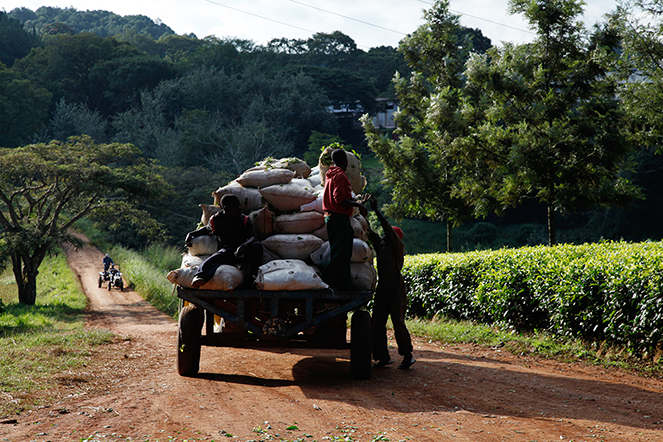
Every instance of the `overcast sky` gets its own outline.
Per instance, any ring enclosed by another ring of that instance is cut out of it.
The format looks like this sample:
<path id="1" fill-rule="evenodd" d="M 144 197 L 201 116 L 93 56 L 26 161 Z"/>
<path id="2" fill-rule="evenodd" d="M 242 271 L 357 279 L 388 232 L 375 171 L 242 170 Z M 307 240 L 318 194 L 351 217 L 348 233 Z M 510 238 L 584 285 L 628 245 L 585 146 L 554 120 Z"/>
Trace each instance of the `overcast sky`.
<path id="1" fill-rule="evenodd" d="M 430 7 L 434 0 L 154 0 L 2 0 L 1 8 L 8 12 L 17 7 L 25 7 L 35 10 L 42 6 L 73 7 L 79 10 L 108 10 L 120 15 L 145 15 L 155 20 L 159 19 L 179 34 L 193 33 L 199 38 L 211 35 L 219 37 L 235 37 L 251 40 L 262 45 L 274 38 L 306 39 L 316 32 L 332 32 L 338 30 L 351 37 L 362 50 L 384 45 L 396 46 L 405 35 L 414 31 L 423 23 L 422 11 Z M 450 0 L 450 11 L 461 16 L 461 25 L 479 29 L 497 46 L 503 41 L 519 43 L 531 41 L 533 34 L 519 15 L 511 16 L 507 13 L 508 0 Z M 601 20 L 602 16 L 615 8 L 616 0 L 586 0 L 584 21 L 588 27 Z"/>

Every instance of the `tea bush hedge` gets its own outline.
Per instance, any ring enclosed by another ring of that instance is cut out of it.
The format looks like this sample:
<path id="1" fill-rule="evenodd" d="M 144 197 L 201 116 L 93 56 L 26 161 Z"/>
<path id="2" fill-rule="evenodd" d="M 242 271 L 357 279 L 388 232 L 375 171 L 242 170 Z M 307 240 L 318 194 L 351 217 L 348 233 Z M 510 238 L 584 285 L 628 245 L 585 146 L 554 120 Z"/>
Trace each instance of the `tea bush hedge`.
<path id="1" fill-rule="evenodd" d="M 616 242 L 602 242 L 597 244 L 544 246 L 449 254 L 431 254 L 407 256 L 403 273 L 409 292 L 409 315 L 429 318 L 438 315 L 459 319 L 467 319 L 524 331 L 546 330 L 555 334 L 608 342 L 625 347 L 637 354 L 654 351 L 660 346 L 663 332 L 663 242 L 634 243 Z"/>

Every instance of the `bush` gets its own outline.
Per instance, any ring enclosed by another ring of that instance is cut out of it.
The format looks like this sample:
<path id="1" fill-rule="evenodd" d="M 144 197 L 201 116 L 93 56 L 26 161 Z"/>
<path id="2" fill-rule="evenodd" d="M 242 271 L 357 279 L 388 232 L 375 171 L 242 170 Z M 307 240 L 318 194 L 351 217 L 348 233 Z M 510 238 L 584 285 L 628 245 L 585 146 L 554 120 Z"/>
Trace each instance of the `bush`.
<path id="1" fill-rule="evenodd" d="M 663 332 L 663 306 L 661 290 L 663 281 L 663 242 L 654 242 L 634 244 L 621 242 L 606 242 L 578 246 L 562 245 L 551 248 L 544 246 L 450 254 L 438 254 L 407 256 L 403 272 L 410 295 L 409 314 L 429 318 L 439 314 L 458 319 L 469 319 L 522 331 L 547 330 L 558 335 L 603 341 L 624 346 L 635 353 L 653 353 L 660 345 Z"/>

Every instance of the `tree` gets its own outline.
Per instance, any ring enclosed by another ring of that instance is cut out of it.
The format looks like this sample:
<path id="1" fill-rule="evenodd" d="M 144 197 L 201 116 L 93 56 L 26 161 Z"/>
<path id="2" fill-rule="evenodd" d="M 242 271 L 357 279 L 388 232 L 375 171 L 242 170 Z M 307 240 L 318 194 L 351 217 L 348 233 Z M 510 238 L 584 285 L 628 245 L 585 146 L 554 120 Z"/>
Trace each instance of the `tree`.
<path id="1" fill-rule="evenodd" d="M 20 21 L 9 17 L 5 12 L 0 11 L 0 62 L 6 66 L 11 67 L 16 59 L 22 58 L 28 54 L 32 48 L 38 46 L 40 42 L 36 33 L 29 33 L 24 30 Z"/>
<path id="2" fill-rule="evenodd" d="M 471 208 L 457 193 L 457 187 L 461 179 L 459 158 L 456 154 L 458 141 L 465 135 L 473 114 L 466 115 L 463 110 L 470 100 L 463 96 L 462 67 L 463 59 L 467 57 L 463 52 L 458 40 L 459 17 L 449 14 L 447 1 L 437 1 L 431 9 L 423 14 L 427 22 L 411 35 L 403 39 L 399 48 L 413 73 L 409 78 L 395 77 L 396 94 L 399 101 L 399 111 L 395 117 L 397 128 L 395 132 L 396 140 L 381 135 L 366 114 L 362 119 L 369 145 L 384 166 L 385 182 L 392 190 L 393 202 L 387 209 L 388 213 L 397 218 L 407 216 L 445 222 L 447 226 L 447 251 L 453 250 L 452 228 L 460 224 L 472 214 Z"/>
<path id="3" fill-rule="evenodd" d="M 516 206 L 530 197 L 546 205 L 548 210 L 549 245 L 557 243 L 556 215 L 593 207 L 625 204 L 635 193 L 635 189 L 619 175 L 629 146 L 623 132 L 624 116 L 617 94 L 615 78 L 610 76 L 606 66 L 602 61 L 611 57 L 613 48 L 597 45 L 597 41 L 585 38 L 583 27 L 577 19 L 583 11 L 579 0 L 560 0 L 541 2 L 526 0 L 510 0 L 510 12 L 523 14 L 538 35 L 533 43 L 519 46 L 508 44 L 500 49 L 492 49 L 484 56 L 474 56 L 468 64 L 467 74 L 469 85 L 486 95 L 485 123 L 477 129 L 475 138 L 480 140 L 482 151 L 473 151 L 469 157 L 477 160 L 490 157 L 498 160 L 489 181 L 484 175 L 466 183 L 467 188 L 479 190 L 473 197 L 475 201 L 489 194 L 497 200 L 501 207 Z"/>
<path id="4" fill-rule="evenodd" d="M 630 133 L 636 142 L 645 146 L 656 146 L 659 151 L 663 150 L 663 116 L 660 111 L 663 101 L 663 24 L 660 19 L 663 14 L 663 0 L 628 0 L 620 3 L 616 13 L 611 16 L 611 20 L 604 33 L 616 40 L 614 44 L 621 55 L 613 71 L 619 74 L 619 95 L 625 106 L 629 120 Z"/>
<path id="5" fill-rule="evenodd" d="M 56 102 L 63 98 L 70 103 L 85 103 L 93 110 L 99 110 L 107 117 L 120 110 L 125 110 L 129 105 L 124 101 L 135 97 L 140 89 L 153 89 L 160 80 L 174 77 L 174 70 L 169 62 L 146 55 L 127 43 L 123 43 L 111 38 L 103 38 L 90 34 L 68 35 L 66 33 L 45 37 L 45 46 L 34 50 L 27 56 L 15 63 L 13 69 L 29 79 L 33 84 L 44 88 L 51 92 Z"/>
<path id="6" fill-rule="evenodd" d="M 7 69 L 0 63 L 0 146 L 9 147 L 15 147 L 28 141 L 42 126 L 48 119 L 48 106 L 52 95 L 45 89 L 36 87 L 28 80 L 22 78 L 12 70 Z"/>
<path id="7" fill-rule="evenodd" d="M 39 267 L 47 253 L 60 243 L 80 244 L 68 231 L 76 221 L 87 215 L 100 211 L 107 217 L 131 219 L 135 226 L 157 237 L 161 228 L 134 205 L 160 194 L 165 190 L 164 181 L 152 165 L 140 157 L 140 152 L 130 144 L 96 144 L 89 136 L 71 137 L 67 142 L 54 141 L 48 144 L 37 144 L 11 149 L 6 148 L 0 149 L 0 241 L 4 254 L 10 256 L 14 274 L 18 287 L 20 303 L 34 305 L 36 297 L 36 279 Z"/>

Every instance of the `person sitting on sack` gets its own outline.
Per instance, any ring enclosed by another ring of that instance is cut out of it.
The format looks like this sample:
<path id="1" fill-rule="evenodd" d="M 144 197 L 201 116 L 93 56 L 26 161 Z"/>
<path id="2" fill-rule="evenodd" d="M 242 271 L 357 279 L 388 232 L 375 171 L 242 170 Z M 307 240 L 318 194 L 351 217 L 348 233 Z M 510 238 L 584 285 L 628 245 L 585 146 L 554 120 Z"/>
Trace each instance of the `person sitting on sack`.
<path id="1" fill-rule="evenodd" d="M 379 210 L 375 198 L 370 197 L 370 206 L 377 216 L 384 231 L 382 238 L 370 228 L 368 232 L 368 238 L 374 248 L 377 260 L 378 282 L 373 303 L 372 325 L 373 357 L 377 362 L 375 367 L 383 367 L 393 362 L 389 354 L 386 324 L 389 316 L 391 317 L 399 354 L 404 357 L 398 369 L 408 369 L 416 362 L 412 355 L 413 347 L 410 335 L 405 324 L 405 314 L 407 307 L 407 295 L 403 278 L 401 272 L 404 261 L 404 247 L 402 242 L 403 232 L 399 227 L 392 227 Z"/>
<path id="2" fill-rule="evenodd" d="M 187 246 L 191 247 L 193 238 L 203 235 L 215 235 L 218 243 L 218 250 L 203 262 L 194 276 L 192 283 L 192 288 L 199 288 L 211 279 L 220 265 L 238 265 L 244 276 L 244 284 L 250 287 L 262 260 L 262 244 L 258 241 L 256 233 L 252 223 L 248 216 L 241 214 L 240 209 L 240 202 L 237 196 L 230 194 L 225 194 L 220 201 L 223 210 L 211 216 L 209 225 L 188 233 L 185 240 Z"/>
<path id="3" fill-rule="evenodd" d="M 354 232 L 350 220 L 356 206 L 363 216 L 367 216 L 367 209 L 353 198 L 351 184 L 345 172 L 348 164 L 347 155 L 343 149 L 334 149 L 331 154 L 334 165 L 325 173 L 325 183 L 322 201 L 326 227 L 330 245 L 330 261 L 322 270 L 322 278 L 330 287 L 342 290 L 352 290 L 350 264 L 352 253 Z"/>

